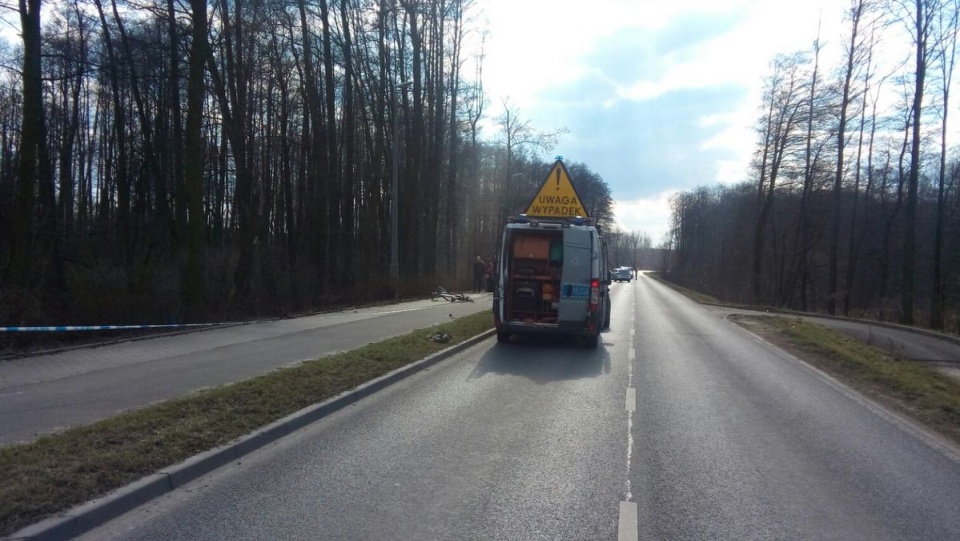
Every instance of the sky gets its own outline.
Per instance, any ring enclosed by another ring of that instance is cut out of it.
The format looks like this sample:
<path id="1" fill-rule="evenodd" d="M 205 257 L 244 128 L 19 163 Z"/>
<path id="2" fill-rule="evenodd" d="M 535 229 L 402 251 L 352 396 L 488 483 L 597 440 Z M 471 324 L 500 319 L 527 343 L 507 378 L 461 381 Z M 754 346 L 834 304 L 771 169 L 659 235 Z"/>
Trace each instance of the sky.
<path id="1" fill-rule="evenodd" d="M 846 0 L 479 0 L 479 17 L 488 29 L 483 66 L 483 82 L 490 101 L 489 110 L 493 118 L 503 111 L 503 99 L 540 131 L 569 130 L 544 160 L 560 154 L 568 162 L 582 162 L 605 180 L 611 189 L 618 226 L 625 231 L 644 231 L 657 246 L 669 230 L 669 200 L 672 194 L 697 187 L 748 180 L 750 159 L 757 142 L 754 128 L 759 113 L 762 83 L 776 54 L 810 50 L 820 28 L 824 63 L 837 64 L 840 60 Z"/>

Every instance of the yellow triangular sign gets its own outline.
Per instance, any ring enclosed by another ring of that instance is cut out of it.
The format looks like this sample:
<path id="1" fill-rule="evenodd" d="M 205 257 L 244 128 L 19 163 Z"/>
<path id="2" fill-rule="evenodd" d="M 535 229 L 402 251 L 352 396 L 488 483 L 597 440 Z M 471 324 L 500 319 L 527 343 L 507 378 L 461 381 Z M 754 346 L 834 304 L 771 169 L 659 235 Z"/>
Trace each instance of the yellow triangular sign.
<path id="1" fill-rule="evenodd" d="M 532 217 L 555 217 L 572 218 L 578 216 L 589 218 L 581 199 L 577 193 L 563 164 L 562 160 L 557 160 L 538 192 L 528 206 L 525 213 Z"/>

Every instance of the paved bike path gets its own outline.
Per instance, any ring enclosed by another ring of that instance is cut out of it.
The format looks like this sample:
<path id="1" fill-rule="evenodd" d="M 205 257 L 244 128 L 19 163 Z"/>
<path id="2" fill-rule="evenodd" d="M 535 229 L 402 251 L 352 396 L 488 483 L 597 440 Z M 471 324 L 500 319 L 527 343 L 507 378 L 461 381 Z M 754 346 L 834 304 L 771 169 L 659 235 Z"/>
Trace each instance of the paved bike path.
<path id="1" fill-rule="evenodd" d="M 180 396 L 199 389 L 222 385 L 337 352 L 351 349 L 478 312 L 490 309 L 491 294 L 471 295 L 475 302 L 452 302 L 424 300 L 279 320 L 263 321 L 203 331 L 131 341 L 96 347 L 88 347 L 0 362 L 0 445 L 22 442 L 71 426 L 91 423 L 129 409 Z"/>

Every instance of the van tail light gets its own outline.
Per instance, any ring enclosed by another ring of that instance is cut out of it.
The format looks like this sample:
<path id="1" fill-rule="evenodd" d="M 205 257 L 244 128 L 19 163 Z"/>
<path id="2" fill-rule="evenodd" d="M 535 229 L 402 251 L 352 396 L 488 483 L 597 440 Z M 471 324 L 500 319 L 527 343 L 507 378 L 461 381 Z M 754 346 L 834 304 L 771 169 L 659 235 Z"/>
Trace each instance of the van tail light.
<path id="1" fill-rule="evenodd" d="M 595 312 L 598 310 L 600 292 L 599 291 L 600 285 L 600 281 L 597 279 L 592 279 L 590 285 L 590 305 L 589 307 L 590 311 Z"/>

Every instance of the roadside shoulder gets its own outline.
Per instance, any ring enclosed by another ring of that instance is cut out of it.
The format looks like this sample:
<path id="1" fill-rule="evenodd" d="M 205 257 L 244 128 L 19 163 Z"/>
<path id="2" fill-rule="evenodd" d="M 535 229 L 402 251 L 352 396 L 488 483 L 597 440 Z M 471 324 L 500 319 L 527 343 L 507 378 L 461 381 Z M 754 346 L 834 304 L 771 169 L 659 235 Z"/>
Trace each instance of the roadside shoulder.
<path id="1" fill-rule="evenodd" d="M 960 464 L 960 381 L 921 364 L 895 359 L 885 352 L 837 331 L 812 322 L 774 315 L 753 315 L 735 314 L 727 319 L 806 364 L 834 383 L 880 408 L 888 419 L 907 429 L 956 462 Z"/>

